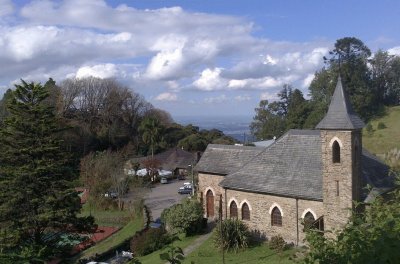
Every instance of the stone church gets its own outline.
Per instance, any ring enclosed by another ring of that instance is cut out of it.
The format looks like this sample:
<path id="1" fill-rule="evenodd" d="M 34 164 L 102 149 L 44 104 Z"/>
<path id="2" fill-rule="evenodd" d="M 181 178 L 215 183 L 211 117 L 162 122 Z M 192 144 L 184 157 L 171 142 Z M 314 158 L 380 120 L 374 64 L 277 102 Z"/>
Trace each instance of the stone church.
<path id="1" fill-rule="evenodd" d="M 337 230 L 343 227 L 348 221 L 354 201 L 370 201 L 375 196 L 386 192 L 392 188 L 393 182 L 389 175 L 389 170 L 384 164 L 362 147 L 362 130 L 364 123 L 352 109 L 339 77 L 327 114 L 313 130 L 290 130 L 268 147 L 263 148 L 246 146 L 234 146 L 209 144 L 196 167 L 199 179 L 199 198 L 204 206 L 205 216 L 211 219 L 218 218 L 219 203 L 222 203 L 222 218 L 236 217 L 243 220 L 251 230 L 266 238 L 279 234 L 287 241 L 301 244 L 305 237 L 303 222 L 321 230 Z"/>

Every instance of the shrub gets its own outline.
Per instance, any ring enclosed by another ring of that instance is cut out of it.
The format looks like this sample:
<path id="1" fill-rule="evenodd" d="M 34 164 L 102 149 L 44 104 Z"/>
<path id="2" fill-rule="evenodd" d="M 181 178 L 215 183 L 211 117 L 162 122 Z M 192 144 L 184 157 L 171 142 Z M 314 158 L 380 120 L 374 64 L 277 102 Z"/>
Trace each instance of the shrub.
<path id="1" fill-rule="evenodd" d="M 277 252 L 281 252 L 285 250 L 287 244 L 286 243 L 284 239 L 279 235 L 271 237 L 269 244 L 269 247 L 273 250 Z"/>
<path id="2" fill-rule="evenodd" d="M 164 210 L 161 216 L 162 222 L 166 224 L 167 228 L 174 232 L 182 232 L 188 235 L 193 235 L 198 233 L 203 230 L 203 209 L 200 203 L 196 200 L 185 199 L 181 204 L 176 204 L 171 207 Z"/>
<path id="3" fill-rule="evenodd" d="M 232 251 L 236 252 L 240 249 L 247 248 L 249 243 L 250 234 L 247 226 L 241 220 L 237 219 L 225 219 L 222 223 L 218 224 L 214 232 L 214 242 L 215 246 L 221 250 Z"/>
<path id="4" fill-rule="evenodd" d="M 137 256 L 141 256 L 146 255 L 155 251 L 161 248 L 165 245 L 169 243 L 169 238 L 165 231 L 165 230 L 157 228 L 147 228 L 135 234 L 131 241 L 131 251 Z"/>
<path id="5" fill-rule="evenodd" d="M 386 126 L 383 122 L 379 122 L 377 126 L 377 129 L 385 129 L 386 127 Z"/>
<path id="6" fill-rule="evenodd" d="M 372 125 L 369 123 L 368 123 L 365 128 L 368 135 L 372 135 L 374 131 Z"/>

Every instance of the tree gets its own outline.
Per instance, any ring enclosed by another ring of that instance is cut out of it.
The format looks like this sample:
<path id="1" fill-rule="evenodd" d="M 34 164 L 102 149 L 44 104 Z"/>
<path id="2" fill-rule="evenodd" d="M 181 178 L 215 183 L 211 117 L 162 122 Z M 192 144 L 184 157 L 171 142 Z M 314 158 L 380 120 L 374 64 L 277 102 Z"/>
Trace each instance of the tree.
<path id="1" fill-rule="evenodd" d="M 151 155 L 153 159 L 155 148 L 161 143 L 162 139 L 161 135 L 164 128 L 160 123 L 159 120 L 152 117 L 146 117 L 141 123 L 139 127 L 139 130 L 142 134 L 142 139 L 144 143 L 150 145 Z"/>
<path id="2" fill-rule="evenodd" d="M 370 49 L 359 39 L 352 37 L 344 37 L 336 41 L 334 49 L 330 53 L 330 58 L 325 58 L 325 62 L 332 72 L 331 76 L 335 78 L 330 80 L 335 85 L 337 81 L 337 76 L 340 74 L 344 86 L 349 96 L 354 109 L 362 118 L 367 119 L 374 115 L 381 105 L 381 102 L 377 101 L 374 89 L 372 85 L 370 71 L 368 67 L 368 59 L 371 55 Z M 329 86 L 327 82 L 325 86 Z"/>
<path id="3" fill-rule="evenodd" d="M 285 125 L 285 121 L 284 117 L 279 111 L 280 108 L 278 103 L 274 102 L 270 104 L 267 100 L 261 100 L 258 108 L 255 108 L 256 115 L 254 116 L 253 121 L 250 125 L 250 129 L 252 134 L 258 139 L 271 139 L 275 136 L 278 137 L 282 135 L 286 129 Z"/>
<path id="4" fill-rule="evenodd" d="M 54 240 L 48 237 L 49 233 L 58 230 L 67 230 L 77 225 L 83 220 L 76 216 L 80 209 L 80 199 L 72 187 L 71 182 L 75 178 L 67 164 L 69 156 L 61 147 L 62 143 L 56 136 L 61 131 L 55 115 L 54 108 L 45 103 L 49 95 L 49 91 L 43 86 L 37 83 L 26 83 L 23 79 L 21 85 L 16 85 L 16 90 L 12 92 L 8 107 L 9 115 L 0 128 L 0 146 L 1 150 L 0 161 L 0 224 L 2 231 L 1 252 L 28 252 L 22 248 L 35 248 L 33 257 L 49 256 L 57 247 Z M 43 255 L 37 256 L 39 247 Z"/>
<path id="5" fill-rule="evenodd" d="M 376 197 L 374 202 L 366 207 L 364 213 L 353 212 L 353 216 L 350 221 L 342 231 L 338 234 L 337 239 L 329 238 L 323 236 L 316 230 L 310 229 L 306 235 L 306 239 L 309 244 L 310 249 L 304 261 L 306 263 L 397 263 L 400 258 L 400 221 L 400 191 L 398 188 L 385 196 L 386 200 L 382 197 Z"/>
<path id="6" fill-rule="evenodd" d="M 196 200 L 185 199 L 179 204 L 173 205 L 172 207 L 165 209 L 162 213 L 161 217 L 164 223 L 166 223 L 167 227 L 176 232 L 182 232 L 188 235 L 192 235 L 197 233 L 202 230 L 203 226 L 203 208 L 201 204 Z"/>

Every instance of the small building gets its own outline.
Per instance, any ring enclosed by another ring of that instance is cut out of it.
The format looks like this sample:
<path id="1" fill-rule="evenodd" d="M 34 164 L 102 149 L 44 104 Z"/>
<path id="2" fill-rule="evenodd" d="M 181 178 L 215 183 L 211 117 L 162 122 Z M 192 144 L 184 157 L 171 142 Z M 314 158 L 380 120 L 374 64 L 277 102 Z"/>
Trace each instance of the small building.
<path id="1" fill-rule="evenodd" d="M 314 130 L 290 130 L 270 145 L 264 148 L 214 145 L 209 145 L 196 167 L 199 174 L 199 198 L 203 204 L 206 218 L 213 219 L 218 217 L 217 209 L 222 203 L 222 218 L 240 218 L 257 234 L 264 239 L 280 234 L 285 240 L 299 244 L 305 239 L 303 221 L 321 230 L 340 230 L 347 223 L 354 205 L 353 201 L 369 201 L 372 193 L 381 193 L 391 189 L 394 185 L 387 166 L 362 147 L 362 134 L 363 122 L 353 111 L 339 78 L 327 114 Z M 372 187 L 372 191 L 366 188 L 367 184 Z"/>
<path id="2" fill-rule="evenodd" d="M 192 153 L 176 147 L 177 148 L 172 148 L 164 152 L 154 155 L 154 159 L 159 163 L 159 169 L 171 171 L 173 175 L 186 174 L 188 169 L 189 165 L 193 166 L 197 164 L 198 158 L 198 153 Z M 132 168 L 133 163 L 140 163 L 140 168 L 144 168 L 145 161 L 151 159 L 151 156 L 145 156 L 147 157 L 134 158 L 128 161 L 128 167 L 127 173 L 131 175 Z"/>

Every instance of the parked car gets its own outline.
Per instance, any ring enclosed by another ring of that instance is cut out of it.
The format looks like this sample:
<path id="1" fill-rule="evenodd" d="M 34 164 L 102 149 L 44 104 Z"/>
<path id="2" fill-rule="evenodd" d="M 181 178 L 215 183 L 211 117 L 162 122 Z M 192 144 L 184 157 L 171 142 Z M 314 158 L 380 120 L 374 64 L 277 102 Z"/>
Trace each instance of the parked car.
<path id="1" fill-rule="evenodd" d="M 190 186 L 186 186 L 179 188 L 178 193 L 181 194 L 191 194 L 192 192 L 192 187 Z"/>
<path id="2" fill-rule="evenodd" d="M 185 180 L 185 175 L 180 174 L 177 176 L 178 180 Z"/>
<path id="3" fill-rule="evenodd" d="M 163 184 L 167 184 L 168 183 L 168 179 L 166 177 L 162 177 L 160 180 L 160 183 Z"/>

